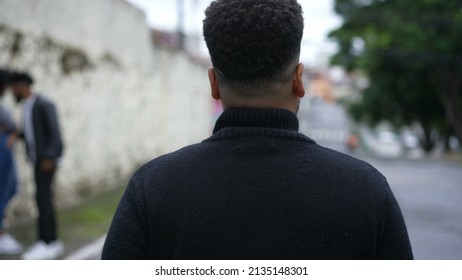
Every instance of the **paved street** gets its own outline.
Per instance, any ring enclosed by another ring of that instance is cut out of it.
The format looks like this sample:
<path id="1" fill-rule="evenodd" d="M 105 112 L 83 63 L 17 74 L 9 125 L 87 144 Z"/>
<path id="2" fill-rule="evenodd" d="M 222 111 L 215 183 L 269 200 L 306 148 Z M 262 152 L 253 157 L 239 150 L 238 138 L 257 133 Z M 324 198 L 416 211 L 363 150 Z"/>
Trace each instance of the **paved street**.
<path id="1" fill-rule="evenodd" d="M 387 177 L 390 184 L 401 207 L 407 223 L 416 259 L 462 259 L 462 170 L 460 165 L 434 161 L 390 161 L 368 160 Z"/>
<path id="2" fill-rule="evenodd" d="M 416 259 L 462 259 L 462 166 L 457 163 L 452 163 L 441 160 L 382 159 L 377 157 L 367 156 L 363 153 L 357 153 L 356 156 L 369 162 L 386 176 L 402 209 L 407 225 Z M 344 111 L 338 104 L 327 104 L 319 100 L 311 102 L 307 99 L 302 103 L 299 114 L 301 130 L 322 145 L 345 152 L 345 140 L 350 127 Z"/>

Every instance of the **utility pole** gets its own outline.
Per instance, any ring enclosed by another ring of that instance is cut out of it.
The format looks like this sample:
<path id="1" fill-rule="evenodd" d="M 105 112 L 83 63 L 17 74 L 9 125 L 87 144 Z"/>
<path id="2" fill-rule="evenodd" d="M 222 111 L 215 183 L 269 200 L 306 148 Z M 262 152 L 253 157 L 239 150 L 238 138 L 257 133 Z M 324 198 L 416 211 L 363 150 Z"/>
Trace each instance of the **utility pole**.
<path id="1" fill-rule="evenodd" d="M 184 22 L 184 0 L 177 0 L 177 12 L 178 20 L 177 25 L 178 47 L 182 50 L 184 50 L 185 46 L 185 41 Z"/>

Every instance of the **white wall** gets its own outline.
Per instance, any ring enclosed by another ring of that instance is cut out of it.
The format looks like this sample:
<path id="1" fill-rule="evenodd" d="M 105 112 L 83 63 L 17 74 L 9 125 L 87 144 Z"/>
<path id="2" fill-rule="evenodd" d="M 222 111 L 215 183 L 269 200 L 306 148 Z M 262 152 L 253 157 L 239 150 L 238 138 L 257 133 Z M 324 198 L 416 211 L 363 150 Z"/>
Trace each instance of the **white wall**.
<path id="1" fill-rule="evenodd" d="M 117 55 L 128 64 L 134 64 L 145 69 L 153 62 L 149 59 L 151 49 L 148 44 L 149 38 L 149 31 L 146 25 L 146 19 L 143 13 L 123 0 L 0 0 L 0 22 L 9 25 L 36 36 L 48 36 L 72 46 L 81 46 L 91 57 L 99 57 L 108 51 Z"/>
<path id="2" fill-rule="evenodd" d="M 123 186 L 127 177 L 137 166 L 159 155 L 201 140 L 209 136 L 212 128 L 212 109 L 207 77 L 207 67 L 192 62 L 185 54 L 153 47 L 149 38 L 143 15 L 122 0 L 35 0 L 8 1 L 0 0 L 0 67 L 28 70 L 36 79 L 35 89 L 54 101 L 58 108 L 65 145 L 65 152 L 63 164 L 59 171 L 55 185 L 58 205 L 65 206 L 77 203 L 88 195 Z M 26 165 L 23 145 L 17 145 L 16 152 L 21 178 L 21 191 L 10 209 L 9 222 L 35 215 L 34 190 L 30 166 Z M 88 63 L 69 72 L 64 71 L 62 59 L 65 54 L 77 51 L 80 60 L 84 56 Z M 11 108 L 13 104 L 11 97 L 2 103 Z M 20 108 L 16 108 L 16 114 L 19 122 Z M 14 51 L 15 40 L 20 49 Z"/>

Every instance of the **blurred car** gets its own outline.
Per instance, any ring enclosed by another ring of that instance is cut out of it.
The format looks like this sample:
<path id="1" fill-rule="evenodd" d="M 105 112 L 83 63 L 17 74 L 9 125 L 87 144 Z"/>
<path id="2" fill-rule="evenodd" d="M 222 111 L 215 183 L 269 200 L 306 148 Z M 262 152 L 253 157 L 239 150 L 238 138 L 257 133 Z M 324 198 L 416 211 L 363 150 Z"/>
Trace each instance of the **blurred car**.
<path id="1" fill-rule="evenodd" d="M 461 144 L 456 137 L 452 136 L 451 136 L 449 140 L 449 144 L 451 149 L 453 150 L 457 150 L 461 149 Z"/>
<path id="2" fill-rule="evenodd" d="M 399 137 L 396 133 L 390 130 L 379 130 L 377 133 L 377 141 L 376 152 L 379 156 L 392 158 L 399 157 L 403 154 L 403 146 Z"/>
<path id="3" fill-rule="evenodd" d="M 418 149 L 419 147 L 419 138 L 414 134 L 410 131 L 406 130 L 407 131 L 402 132 L 401 136 L 401 140 L 403 144 L 403 146 L 407 149 Z"/>

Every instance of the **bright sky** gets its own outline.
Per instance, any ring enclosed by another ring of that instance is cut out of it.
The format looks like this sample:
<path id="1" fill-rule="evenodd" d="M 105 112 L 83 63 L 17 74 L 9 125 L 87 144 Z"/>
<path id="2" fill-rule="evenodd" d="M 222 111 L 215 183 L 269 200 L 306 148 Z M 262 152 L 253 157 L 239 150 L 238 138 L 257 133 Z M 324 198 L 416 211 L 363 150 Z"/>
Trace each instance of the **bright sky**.
<path id="1" fill-rule="evenodd" d="M 335 44 L 327 41 L 327 33 L 341 24 L 341 19 L 333 12 L 333 4 L 334 0 L 298 0 L 304 9 L 305 26 L 304 42 L 302 48 L 302 61 L 312 66 L 318 66 L 324 64 L 328 55 L 333 53 L 336 49 Z M 176 30 L 177 22 L 177 0 L 127 0 L 144 11 L 146 13 L 149 25 L 155 28 L 163 30 L 172 31 Z M 204 17 L 204 11 L 211 1 L 209 0 L 183 0 L 185 7 L 185 15 L 184 20 L 186 33 L 191 34 L 200 35 L 202 31 L 202 21 Z"/>

